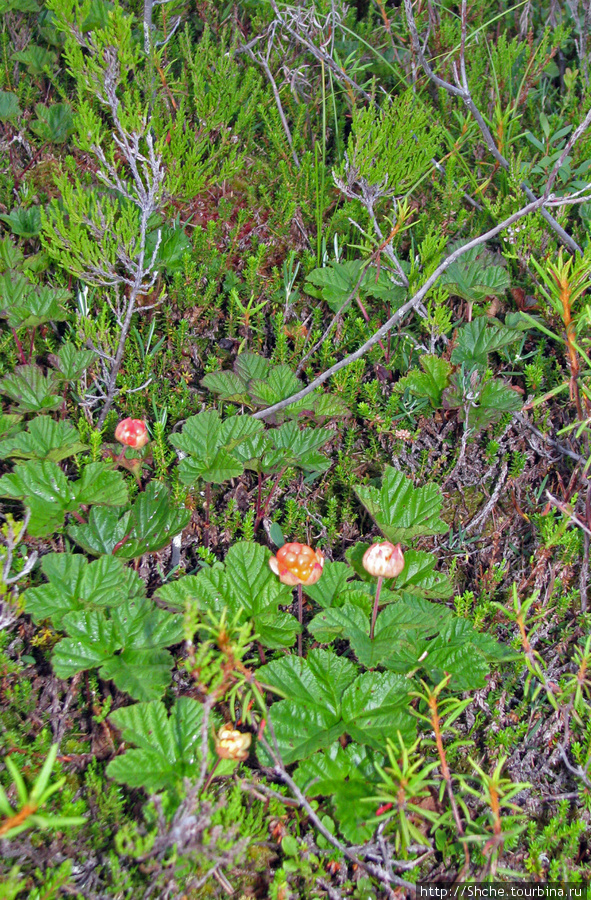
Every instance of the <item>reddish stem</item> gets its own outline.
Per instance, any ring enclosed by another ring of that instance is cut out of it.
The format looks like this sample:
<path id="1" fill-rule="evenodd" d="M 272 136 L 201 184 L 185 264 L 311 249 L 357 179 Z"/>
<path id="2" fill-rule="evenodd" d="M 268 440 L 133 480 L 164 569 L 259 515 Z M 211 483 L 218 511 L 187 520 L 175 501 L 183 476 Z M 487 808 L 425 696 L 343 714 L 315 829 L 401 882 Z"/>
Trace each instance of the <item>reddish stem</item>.
<path id="1" fill-rule="evenodd" d="M 369 323 L 369 316 L 359 296 L 358 295 L 355 299 L 367 323 Z M 377 342 L 383 351 L 387 360 L 388 355 L 385 347 L 381 339 Z"/>
<path id="2" fill-rule="evenodd" d="M 262 499 L 262 486 L 263 480 L 261 471 L 258 471 L 258 486 L 256 506 L 255 514 L 254 529 L 255 535 L 262 520 L 263 516 L 261 509 Z"/>
<path id="3" fill-rule="evenodd" d="M 301 583 L 297 585 L 298 603 L 298 619 L 300 626 L 300 632 L 298 635 L 297 643 L 298 651 L 298 656 L 302 657 L 302 631 L 301 631 L 303 624 L 303 594 L 302 585 Z"/>
<path id="4" fill-rule="evenodd" d="M 21 364 L 26 364 L 27 362 L 23 347 L 16 333 L 16 329 L 12 328 L 11 330 L 13 335 L 19 356 Z"/>
<path id="5" fill-rule="evenodd" d="M 383 580 L 383 576 L 378 576 L 376 592 L 372 614 L 371 626 L 370 633 L 370 639 L 373 640 L 374 636 L 375 624 L 377 617 L 380 596 Z"/>
<path id="6" fill-rule="evenodd" d="M 26 173 L 37 161 L 40 157 L 46 145 L 43 144 L 34 155 L 26 166 L 18 176 L 15 176 L 15 182 L 14 186 L 16 190 L 18 190 L 23 177 Z"/>
<path id="7" fill-rule="evenodd" d="M 129 539 L 131 535 L 131 531 L 122 538 L 122 539 L 115 544 L 111 552 L 113 554 L 125 544 Z"/>

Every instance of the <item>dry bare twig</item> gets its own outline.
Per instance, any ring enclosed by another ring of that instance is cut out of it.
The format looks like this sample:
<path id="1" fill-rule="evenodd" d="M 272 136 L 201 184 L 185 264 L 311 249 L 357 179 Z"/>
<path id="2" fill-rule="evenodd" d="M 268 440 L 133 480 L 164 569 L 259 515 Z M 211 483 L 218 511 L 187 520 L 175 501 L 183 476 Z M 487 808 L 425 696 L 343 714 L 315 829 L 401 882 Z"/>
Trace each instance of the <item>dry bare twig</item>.
<path id="1" fill-rule="evenodd" d="M 405 12 L 413 49 L 425 73 L 436 86 L 461 99 L 477 123 L 488 149 L 498 164 L 506 171 L 510 170 L 510 163 L 499 150 L 487 124 L 473 100 L 467 78 L 465 62 L 465 52 L 467 25 L 467 0 L 462 0 L 461 18 L 462 28 L 459 69 L 455 61 L 452 66 L 456 85 L 449 83 L 435 73 L 427 59 L 420 41 L 414 16 L 412 0 L 404 0 Z M 582 249 L 577 243 L 560 225 L 542 205 L 539 211 L 564 244 L 573 252 L 582 253 Z M 520 186 L 529 201 L 535 201 L 535 195 L 523 181 Z M 561 157 L 562 163 L 567 154 Z"/>
<path id="2" fill-rule="evenodd" d="M 402 306 L 357 350 L 341 360 L 320 375 L 304 388 L 295 394 L 265 409 L 254 413 L 254 418 L 265 419 L 305 397 L 325 382 L 337 372 L 364 356 L 371 348 L 381 341 L 395 325 L 420 304 L 441 275 L 458 259 L 465 253 L 495 237 L 511 225 L 533 212 L 540 210 L 552 195 L 551 192 L 559 170 L 576 142 L 591 124 L 591 109 L 577 128 L 572 134 L 564 149 L 549 175 L 544 193 L 508 217 L 502 222 L 454 250 L 435 270 L 416 293 Z"/>

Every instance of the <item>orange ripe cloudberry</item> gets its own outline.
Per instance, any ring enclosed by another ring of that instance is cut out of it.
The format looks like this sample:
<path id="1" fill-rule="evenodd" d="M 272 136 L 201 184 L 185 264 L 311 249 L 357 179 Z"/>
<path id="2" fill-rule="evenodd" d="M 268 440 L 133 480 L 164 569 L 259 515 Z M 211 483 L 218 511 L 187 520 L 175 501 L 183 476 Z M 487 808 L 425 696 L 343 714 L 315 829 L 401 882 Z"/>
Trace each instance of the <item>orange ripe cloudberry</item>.
<path id="1" fill-rule="evenodd" d="M 315 584 L 321 576 L 324 563 L 324 555 L 319 551 L 313 550 L 310 546 L 296 542 L 291 542 L 283 545 L 269 561 L 270 568 L 279 578 L 281 582 L 290 586 L 294 586 L 302 584 L 308 586 Z"/>

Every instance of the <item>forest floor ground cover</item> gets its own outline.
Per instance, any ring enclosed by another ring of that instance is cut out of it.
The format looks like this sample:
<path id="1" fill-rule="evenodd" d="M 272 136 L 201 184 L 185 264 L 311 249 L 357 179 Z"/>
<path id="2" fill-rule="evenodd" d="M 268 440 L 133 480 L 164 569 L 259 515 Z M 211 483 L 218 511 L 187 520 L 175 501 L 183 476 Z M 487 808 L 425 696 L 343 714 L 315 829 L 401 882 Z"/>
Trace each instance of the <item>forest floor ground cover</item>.
<path id="1" fill-rule="evenodd" d="M 146 5 L 87 0 L 1 0 L 0 185 L 0 898 L 264 898 L 414 898 L 416 883 L 519 881 L 585 885 L 591 870 L 591 638 L 589 609 L 591 360 L 591 130 L 588 46 L 591 18 L 587 2 L 327 0 L 174 0 Z"/>

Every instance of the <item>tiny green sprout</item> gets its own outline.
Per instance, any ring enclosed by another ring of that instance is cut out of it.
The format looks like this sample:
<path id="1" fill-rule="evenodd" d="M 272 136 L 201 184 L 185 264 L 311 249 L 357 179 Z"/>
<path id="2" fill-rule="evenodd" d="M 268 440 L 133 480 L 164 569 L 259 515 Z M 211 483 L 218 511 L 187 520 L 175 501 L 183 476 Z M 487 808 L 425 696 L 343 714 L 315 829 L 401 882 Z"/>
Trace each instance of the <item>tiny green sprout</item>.
<path id="1" fill-rule="evenodd" d="M 18 767 L 11 757 L 5 757 L 5 765 L 11 776 L 17 792 L 19 803 L 18 809 L 13 809 L 3 788 L 0 784 L 0 837 L 9 839 L 34 826 L 45 829 L 54 829 L 85 824 L 85 817 L 74 816 L 42 815 L 36 812 L 43 807 L 53 795 L 61 790 L 66 781 L 65 776 L 50 786 L 50 778 L 58 750 L 58 744 L 53 744 L 32 789 L 29 791 Z"/>

